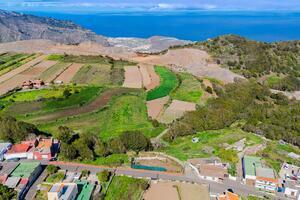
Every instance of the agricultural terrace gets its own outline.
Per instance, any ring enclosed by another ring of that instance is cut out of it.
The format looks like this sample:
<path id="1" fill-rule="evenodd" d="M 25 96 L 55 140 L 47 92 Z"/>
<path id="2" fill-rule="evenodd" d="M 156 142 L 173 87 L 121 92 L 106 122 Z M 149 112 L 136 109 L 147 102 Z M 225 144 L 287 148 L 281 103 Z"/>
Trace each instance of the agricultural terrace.
<path id="1" fill-rule="evenodd" d="M 212 131 L 208 131 L 200 132 L 194 135 L 176 138 L 175 140 L 171 142 L 165 147 L 159 150 L 184 161 L 188 159 L 195 158 L 205 158 L 213 156 L 218 156 L 224 161 L 234 163 L 238 162 L 237 152 L 234 150 L 225 150 L 226 146 L 233 144 L 246 137 L 246 146 L 250 146 L 262 143 L 262 139 L 254 134 L 245 132 L 239 129 L 233 128 L 229 128 L 227 129 L 218 130 Z M 198 138 L 200 140 L 196 143 L 193 143 L 192 140 L 194 138 Z"/>
<path id="2" fill-rule="evenodd" d="M 156 73 L 160 76 L 160 86 L 148 92 L 147 97 L 147 101 L 153 100 L 156 99 L 167 96 L 178 86 L 179 82 L 175 74 L 170 70 L 164 67 L 160 66 L 156 66 L 155 69 Z"/>
<path id="3" fill-rule="evenodd" d="M 38 56 L 34 54 L 20 54 L 6 53 L 1 55 L 0 56 L 0 76 L 19 67 L 20 66 L 32 60 Z"/>
<path id="4" fill-rule="evenodd" d="M 257 153 L 259 157 L 260 156 L 263 157 L 267 164 L 277 171 L 278 172 L 280 171 L 281 165 L 285 162 L 293 164 L 298 166 L 300 165 L 300 161 L 292 158 L 288 156 L 288 153 L 293 152 L 297 154 L 300 154 L 300 149 L 296 147 L 289 144 L 280 144 L 276 141 L 269 141 L 265 149 Z"/>
<path id="5" fill-rule="evenodd" d="M 143 191 L 147 189 L 148 185 L 148 184 L 147 180 L 141 179 L 132 178 L 124 176 L 115 176 L 109 187 L 106 195 L 104 199 L 107 200 L 139 200 L 141 197 Z"/>
<path id="6" fill-rule="evenodd" d="M 178 88 L 174 90 L 171 94 L 171 98 L 173 99 L 190 102 L 195 103 L 199 103 L 200 101 L 200 99 L 204 92 L 202 88 L 201 83 L 197 78 L 190 74 L 186 73 L 179 73 L 180 84 Z"/>
<path id="7" fill-rule="evenodd" d="M 0 99 L 0 104 L 3 108 L 2 112 L 12 114 L 27 121 L 28 117 L 47 113 L 52 112 L 59 110 L 68 108 L 81 106 L 89 102 L 99 94 L 103 90 L 99 87 L 85 86 L 54 86 L 46 89 L 27 91 L 21 91 Z"/>
<path id="8" fill-rule="evenodd" d="M 146 136 L 151 137 L 156 136 L 163 131 L 164 127 L 162 126 L 154 127 L 152 123 L 148 120 L 146 107 L 145 102 L 145 93 L 141 92 L 133 92 L 125 94 L 114 96 L 110 102 L 105 108 L 101 109 L 97 112 L 85 114 L 70 118 L 65 118 L 48 123 L 39 124 L 39 128 L 44 131 L 48 132 L 53 133 L 57 132 L 57 127 L 62 125 L 67 126 L 76 131 L 81 132 L 88 132 L 99 133 L 100 137 L 107 140 L 116 136 L 125 131 L 139 130 L 143 132 Z"/>

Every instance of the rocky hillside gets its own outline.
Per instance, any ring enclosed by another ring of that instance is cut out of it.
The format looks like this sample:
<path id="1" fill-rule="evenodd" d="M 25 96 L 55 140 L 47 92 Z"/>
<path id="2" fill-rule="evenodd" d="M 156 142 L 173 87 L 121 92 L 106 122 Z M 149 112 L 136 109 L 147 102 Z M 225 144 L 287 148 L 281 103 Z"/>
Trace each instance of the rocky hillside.
<path id="1" fill-rule="evenodd" d="M 22 40 L 37 39 L 48 39 L 57 42 L 67 44 L 78 44 L 82 42 L 89 41 L 93 41 L 105 45 L 109 45 L 105 37 L 100 36 L 89 30 L 87 30 L 71 22 L 42 17 L 37 17 L 32 15 L 28 15 L 0 10 L 0 42 L 9 42 Z"/>

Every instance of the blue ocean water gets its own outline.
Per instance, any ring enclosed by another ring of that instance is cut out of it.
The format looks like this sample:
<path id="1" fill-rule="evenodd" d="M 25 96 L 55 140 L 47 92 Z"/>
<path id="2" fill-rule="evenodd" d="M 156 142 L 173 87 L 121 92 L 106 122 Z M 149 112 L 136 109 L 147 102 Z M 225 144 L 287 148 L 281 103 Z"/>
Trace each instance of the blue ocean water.
<path id="1" fill-rule="evenodd" d="M 59 19 L 70 20 L 101 35 L 113 37 L 134 37 L 147 38 L 156 35 L 176 37 L 176 38 L 197 41 L 199 41 L 225 34 L 237 34 L 252 39 L 269 42 L 275 41 L 296 40 L 300 39 L 300 12 L 277 11 L 259 12 L 255 12 L 249 11 L 245 12 L 237 11 L 232 12 L 228 11 L 194 11 L 182 12 L 176 12 L 134 12 L 92 13 L 78 14 L 46 12 L 32 12 L 31 14 L 51 17 Z"/>

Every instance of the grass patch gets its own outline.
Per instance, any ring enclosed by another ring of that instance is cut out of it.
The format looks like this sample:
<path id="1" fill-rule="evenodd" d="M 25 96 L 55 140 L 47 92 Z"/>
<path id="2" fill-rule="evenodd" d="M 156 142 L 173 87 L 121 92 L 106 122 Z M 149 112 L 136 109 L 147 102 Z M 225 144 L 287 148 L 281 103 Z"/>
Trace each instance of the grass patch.
<path id="1" fill-rule="evenodd" d="M 107 193 L 104 199 L 107 200 L 139 200 L 142 193 L 147 187 L 148 184 L 146 180 L 141 179 L 137 179 L 124 176 L 115 176 L 111 184 L 108 189 Z"/>
<path id="2" fill-rule="evenodd" d="M 45 59 L 55 61 L 59 61 L 63 60 L 64 56 L 65 55 L 56 54 L 52 54 L 50 55 Z"/>
<path id="3" fill-rule="evenodd" d="M 166 68 L 161 66 L 156 66 L 155 69 L 156 73 L 160 76 L 160 86 L 148 92 L 147 97 L 147 101 L 153 100 L 159 98 L 164 97 L 168 95 L 178 86 L 179 82 L 176 76 L 173 72 Z"/>
<path id="4" fill-rule="evenodd" d="M 199 103 L 200 101 L 200 99 L 203 94 L 203 92 L 200 81 L 192 75 L 187 73 L 181 73 L 180 72 L 179 77 L 181 81 L 180 85 L 176 90 L 171 93 L 171 98 L 183 101 L 191 102 L 195 103 Z"/>
<path id="5" fill-rule="evenodd" d="M 169 143 L 167 147 L 160 149 L 160 151 L 164 152 L 179 159 L 184 161 L 188 159 L 195 158 L 204 158 L 214 156 L 219 156 L 225 161 L 231 161 L 236 162 L 236 152 L 231 150 L 227 152 L 224 148 L 225 148 L 224 144 L 232 144 L 246 137 L 246 141 L 253 144 L 257 144 L 258 139 L 253 140 L 253 137 L 259 137 L 252 134 L 253 133 L 248 133 L 243 131 L 239 129 L 235 129 L 227 128 L 229 129 L 224 129 L 212 131 L 206 131 L 195 134 L 190 136 L 180 137 Z M 199 137 L 199 143 L 193 143 L 192 140 L 194 137 Z M 229 153 L 229 155 L 225 154 Z"/>
<path id="6" fill-rule="evenodd" d="M 93 161 L 89 161 L 83 162 L 87 164 L 99 165 L 110 166 L 114 167 L 123 165 L 124 164 L 129 164 L 130 162 L 127 154 L 113 154 L 106 157 L 101 157 L 97 158 Z"/>
<path id="7" fill-rule="evenodd" d="M 271 87 L 276 84 L 280 82 L 282 78 L 278 76 L 274 75 L 270 76 L 266 79 L 266 82 L 269 87 Z"/>
<path id="8" fill-rule="evenodd" d="M 47 177 L 45 181 L 49 183 L 55 183 L 60 182 L 64 179 L 65 175 L 63 172 L 59 172 L 52 174 Z"/>
<path id="9" fill-rule="evenodd" d="M 9 57 L 2 58 L 3 60 L 0 59 L 0 63 L 3 63 L 1 64 L 0 65 L 0 76 L 19 67 L 24 64 L 32 60 L 38 56 L 35 54 L 29 54 L 31 55 L 25 54 L 14 54 L 11 56 L 7 56 Z M 10 55 L 9 53 L 8 55 Z"/>

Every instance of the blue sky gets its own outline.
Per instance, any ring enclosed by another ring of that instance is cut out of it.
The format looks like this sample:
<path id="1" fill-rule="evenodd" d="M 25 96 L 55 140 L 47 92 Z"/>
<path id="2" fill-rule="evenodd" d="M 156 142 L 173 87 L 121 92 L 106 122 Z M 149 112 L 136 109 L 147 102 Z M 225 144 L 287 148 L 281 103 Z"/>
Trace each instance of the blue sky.
<path id="1" fill-rule="evenodd" d="M 148 11 L 181 10 L 300 10 L 300 0 L 0 0 L 0 8 L 3 9 L 21 11 L 86 11 L 118 10 L 135 10 Z"/>

